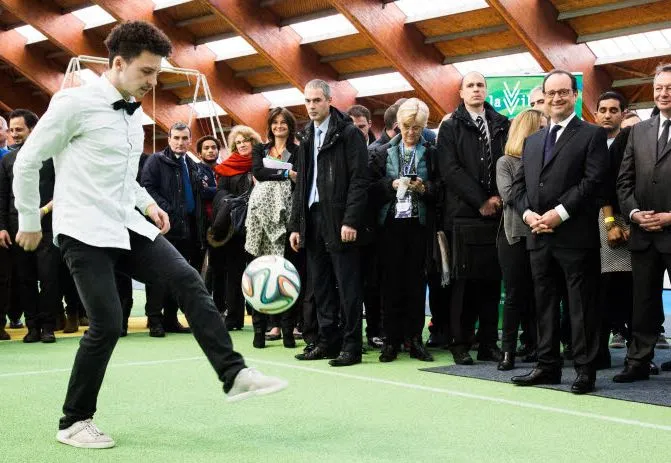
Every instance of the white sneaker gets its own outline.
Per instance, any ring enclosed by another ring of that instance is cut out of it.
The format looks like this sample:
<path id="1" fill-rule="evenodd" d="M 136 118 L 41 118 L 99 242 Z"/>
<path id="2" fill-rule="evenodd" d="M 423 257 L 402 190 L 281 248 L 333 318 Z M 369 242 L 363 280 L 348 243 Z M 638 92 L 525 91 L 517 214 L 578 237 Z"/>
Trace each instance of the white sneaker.
<path id="1" fill-rule="evenodd" d="M 238 374 L 235 379 L 232 387 L 227 394 L 227 401 L 232 402 L 244 400 L 255 396 L 271 394 L 283 390 L 288 386 L 288 382 L 282 379 L 265 375 L 253 368 L 244 368 Z"/>
<path id="2" fill-rule="evenodd" d="M 88 448 L 101 449 L 114 447 L 115 443 L 113 439 L 100 431 L 90 418 L 83 421 L 79 421 L 75 423 L 68 428 L 57 432 L 56 438 L 59 442 L 79 448 Z"/>

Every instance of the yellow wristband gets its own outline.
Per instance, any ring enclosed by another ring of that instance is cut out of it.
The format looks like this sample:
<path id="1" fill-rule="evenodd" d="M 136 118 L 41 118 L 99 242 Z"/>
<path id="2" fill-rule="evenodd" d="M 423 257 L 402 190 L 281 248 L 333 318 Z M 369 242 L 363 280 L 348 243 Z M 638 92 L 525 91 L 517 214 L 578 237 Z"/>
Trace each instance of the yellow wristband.
<path id="1" fill-rule="evenodd" d="M 42 207 L 41 209 L 45 216 L 46 215 L 50 212 L 50 211 L 47 206 Z"/>
<path id="2" fill-rule="evenodd" d="M 615 218 L 612 216 L 608 217 L 605 217 L 604 219 L 604 223 L 606 224 L 610 223 L 615 222 Z"/>

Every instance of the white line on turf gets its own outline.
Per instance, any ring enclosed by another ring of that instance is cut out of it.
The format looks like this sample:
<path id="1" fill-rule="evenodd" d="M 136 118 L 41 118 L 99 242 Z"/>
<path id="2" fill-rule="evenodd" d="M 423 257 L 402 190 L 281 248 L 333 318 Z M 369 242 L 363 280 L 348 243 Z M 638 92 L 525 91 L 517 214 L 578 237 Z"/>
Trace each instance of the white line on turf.
<path id="1" fill-rule="evenodd" d="M 408 389 L 443 394 L 456 397 L 478 400 L 553 413 L 633 426 L 671 432 L 671 426 L 663 425 L 635 420 L 554 407 L 533 403 L 486 396 L 447 389 L 395 381 L 372 377 L 345 373 L 265 360 L 250 358 L 246 358 L 250 363 L 254 363 L 344 378 L 399 387 Z M 204 356 L 132 362 L 108 365 L 112 367 L 149 366 L 163 364 L 176 363 L 199 360 L 207 360 Z M 56 373 L 68 372 L 72 369 L 58 369 L 5 373 L 0 374 L 0 378 L 28 376 Z"/>

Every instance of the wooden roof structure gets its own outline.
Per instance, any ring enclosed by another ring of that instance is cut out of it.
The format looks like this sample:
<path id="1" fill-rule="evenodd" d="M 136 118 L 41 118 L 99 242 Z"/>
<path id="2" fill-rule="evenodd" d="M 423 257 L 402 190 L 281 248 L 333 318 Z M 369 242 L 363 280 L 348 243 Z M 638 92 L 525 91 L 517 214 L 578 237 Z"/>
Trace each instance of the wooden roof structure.
<path id="1" fill-rule="evenodd" d="M 206 75 L 215 100 L 227 114 L 223 118 L 224 125 L 245 124 L 264 134 L 266 115 L 272 104 L 264 92 L 294 88 L 302 91 L 309 80 L 321 77 L 333 87 L 334 104 L 343 110 L 355 103 L 367 105 L 373 115 L 375 129 L 380 130 L 384 110 L 399 97 L 417 96 L 425 101 L 431 110 L 430 123 L 435 126 L 445 113 L 453 111 L 459 101 L 458 91 L 461 75 L 455 64 L 478 59 L 529 52 L 545 72 L 556 67 L 584 72 L 584 113 L 589 119 L 599 94 L 613 87 L 623 93 L 636 108 L 652 106 L 651 78 L 657 63 L 671 59 L 671 48 L 604 59 L 596 56 L 586 42 L 671 28 L 671 0 L 447 0 L 432 0 L 438 6 L 431 14 L 407 16 L 393 0 L 164 0 L 157 5 L 151 0 L 0 0 L 0 113 L 22 106 L 43 113 L 52 94 L 59 89 L 69 58 L 79 55 L 107 56 L 103 41 L 115 23 L 87 28 L 72 12 L 97 4 L 117 21 L 143 19 L 163 29 L 173 41 L 174 52 L 169 61 L 173 66 L 196 69 Z M 155 118 L 160 138 L 174 121 L 187 119 L 194 94 L 193 82 L 182 76 L 162 73 L 157 89 Z M 386 94 L 360 96 L 349 79 L 388 73 L 399 72 L 412 88 Z M 348 33 L 332 33 L 326 28 L 317 38 L 304 39 L 290 26 L 316 19 L 340 14 L 354 27 Z M 212 42 L 240 36 L 254 49 L 244 56 L 220 57 L 205 44 Z M 14 29 L 30 24 L 48 39 L 31 43 Z M 302 121 L 306 120 L 305 111 L 298 102 L 288 108 Z M 197 135 L 210 131 L 205 124 L 198 124 Z M 152 108 L 145 104 L 145 112 L 152 116 Z"/>

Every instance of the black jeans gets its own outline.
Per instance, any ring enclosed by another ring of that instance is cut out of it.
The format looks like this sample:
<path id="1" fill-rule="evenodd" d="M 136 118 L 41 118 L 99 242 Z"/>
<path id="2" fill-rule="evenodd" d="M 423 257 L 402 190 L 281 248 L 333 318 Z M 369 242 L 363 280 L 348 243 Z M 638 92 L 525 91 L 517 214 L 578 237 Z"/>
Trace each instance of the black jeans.
<path id="1" fill-rule="evenodd" d="M 429 307 L 431 315 L 431 322 L 429 326 L 430 333 L 438 335 L 449 336 L 450 332 L 450 309 L 452 285 L 443 287 L 441 283 L 441 273 L 432 270 L 428 275 L 429 301 Z"/>
<path id="2" fill-rule="evenodd" d="M 382 297 L 380 267 L 380 253 L 377 242 L 373 242 L 362 249 L 364 261 L 363 263 L 364 279 L 364 304 L 366 316 L 366 334 L 367 338 L 382 337 L 382 316 Z"/>
<path id="3" fill-rule="evenodd" d="M 425 319 L 425 304 L 426 286 L 425 271 L 427 236 L 426 228 L 420 224 L 418 219 L 392 219 L 386 221 L 384 228 L 381 232 L 383 272 L 384 329 L 389 343 L 398 346 L 406 339 L 421 337 Z"/>
<path id="4" fill-rule="evenodd" d="M 339 251 L 328 251 L 325 244 L 320 205 L 313 205 L 310 211 L 307 234 L 305 241 L 307 250 L 308 265 L 312 280 L 315 299 L 317 307 L 317 316 L 319 327 L 319 345 L 326 349 L 334 351 L 339 350 L 360 355 L 362 348 L 362 327 L 363 281 L 361 269 L 361 256 L 359 247 L 352 247 Z M 342 330 L 338 323 L 342 309 Z"/>
<path id="5" fill-rule="evenodd" d="M 242 276 L 247 265 L 252 260 L 252 256 L 244 250 L 245 238 L 235 235 L 228 243 L 221 247 L 210 249 L 210 265 L 214 274 L 214 294 L 224 292 L 224 299 L 226 314 L 226 323 L 229 328 L 243 328 L 246 304 L 241 287 Z"/>
<path id="6" fill-rule="evenodd" d="M 12 248 L 14 267 L 13 277 L 16 281 L 15 287 L 18 292 L 18 300 L 25 314 L 26 326 L 30 329 L 44 329 L 53 331 L 55 327 L 57 314 L 63 310 L 62 303 L 62 296 L 59 273 L 61 268 L 61 258 L 58 248 L 52 243 L 52 233 L 45 233 L 42 240 L 34 252 L 27 252 L 14 243 Z"/>
<path id="7" fill-rule="evenodd" d="M 121 332 L 123 312 L 115 282 L 115 269 L 147 284 L 165 281 L 172 294 L 183 308 L 194 336 L 224 385 L 224 391 L 229 391 L 237 374 L 245 365 L 242 356 L 234 351 L 231 339 L 220 315 L 200 276 L 165 238 L 159 235 L 154 242 L 129 230 L 131 250 L 93 247 L 68 236 L 60 235 L 59 240 L 61 251 L 73 277 L 88 314 L 90 324 L 87 332 L 82 338 L 75 359 L 63 408 L 64 417 L 60 419 L 60 429 L 64 429 L 78 421 L 91 418 L 96 410 L 97 397 L 105 374 L 106 368 Z"/>
<path id="8" fill-rule="evenodd" d="M 6 316 L 9 312 L 11 300 L 11 293 L 10 289 L 11 277 L 12 262 L 10 250 L 0 246 L 0 329 L 4 329 L 6 322 Z"/>
<path id="9" fill-rule="evenodd" d="M 85 311 L 73 279 L 64 261 L 61 262 L 60 276 L 61 288 L 66 305 L 65 312 L 68 316 L 77 319 L 86 315 Z M 59 258 L 61 255 L 59 250 L 59 252 Z"/>
<path id="10" fill-rule="evenodd" d="M 517 346 L 518 332 L 522 318 L 527 318 L 527 336 L 526 343 L 531 347 L 535 347 L 537 339 L 536 328 L 535 303 L 529 254 L 526 248 L 526 238 L 522 238 L 519 242 L 510 245 L 503 231 L 498 236 L 498 253 L 506 295 L 503 310 L 502 349 L 505 352 L 515 352 Z"/>

